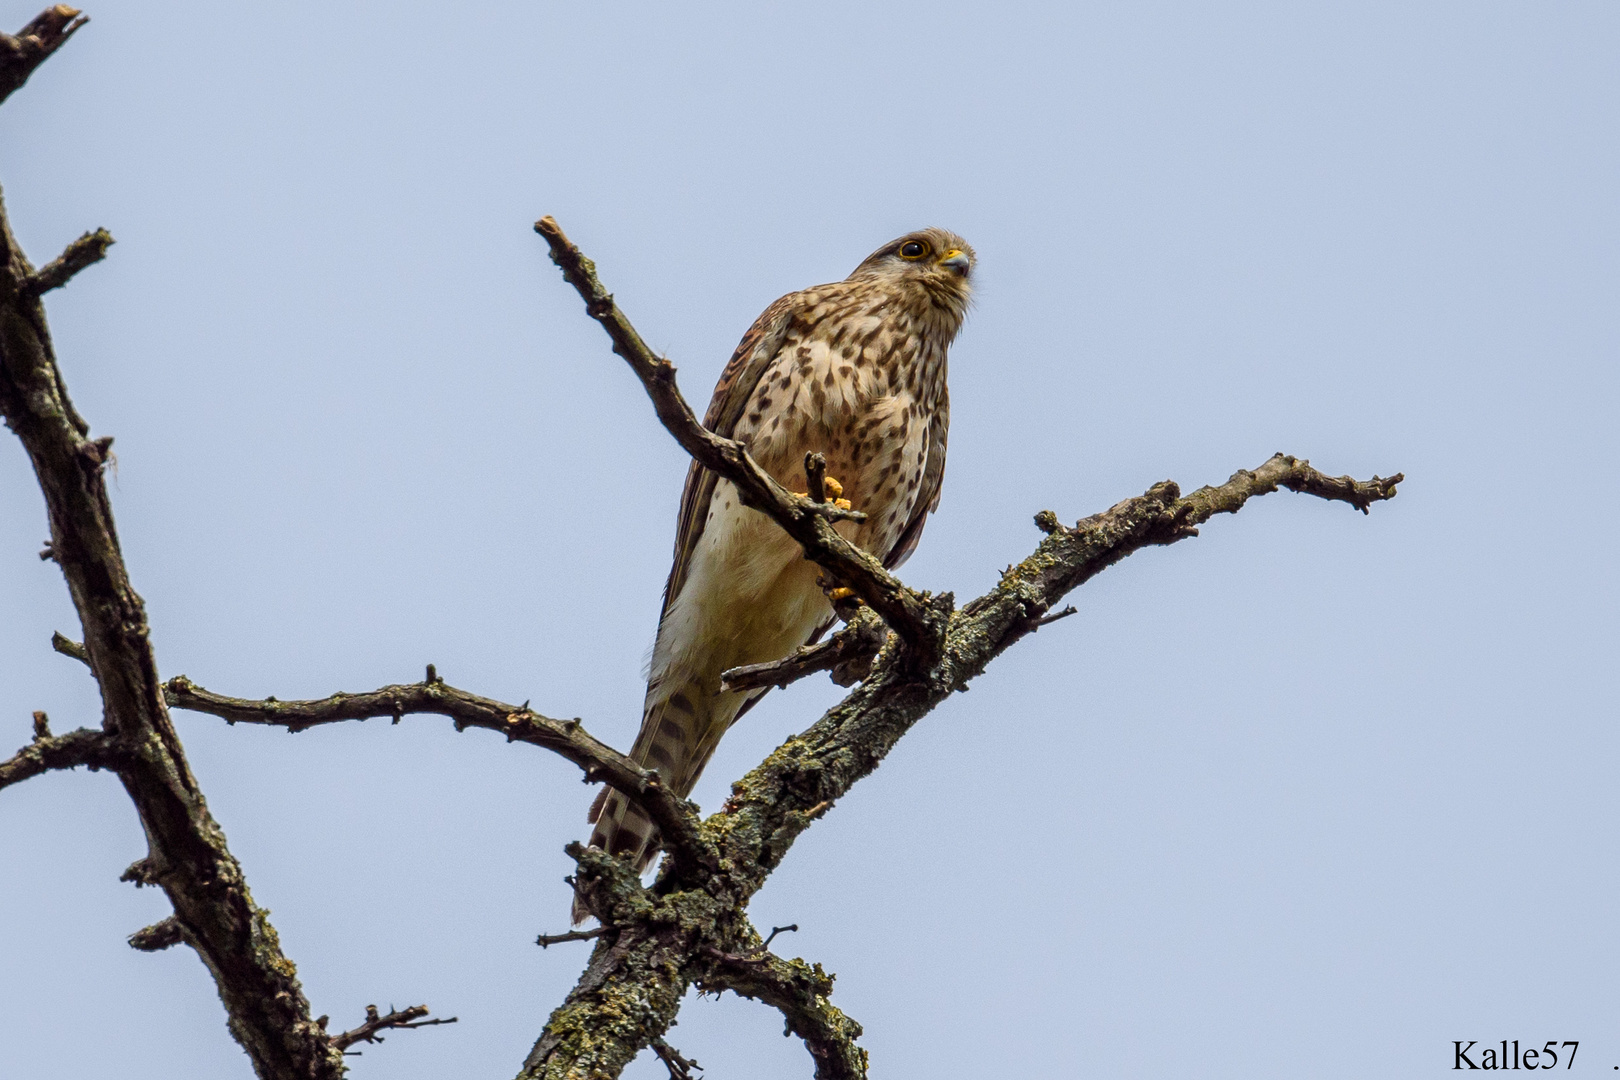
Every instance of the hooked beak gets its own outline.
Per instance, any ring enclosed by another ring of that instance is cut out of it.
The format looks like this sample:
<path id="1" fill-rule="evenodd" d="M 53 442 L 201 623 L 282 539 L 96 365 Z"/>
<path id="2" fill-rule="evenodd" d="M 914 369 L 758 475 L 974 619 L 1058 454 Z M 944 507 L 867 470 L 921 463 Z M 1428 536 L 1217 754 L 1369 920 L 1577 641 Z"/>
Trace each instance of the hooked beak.
<path id="1" fill-rule="evenodd" d="M 937 264 L 954 272 L 960 276 L 966 276 L 971 268 L 969 257 L 962 251 L 958 249 L 950 249 L 943 253 Z"/>

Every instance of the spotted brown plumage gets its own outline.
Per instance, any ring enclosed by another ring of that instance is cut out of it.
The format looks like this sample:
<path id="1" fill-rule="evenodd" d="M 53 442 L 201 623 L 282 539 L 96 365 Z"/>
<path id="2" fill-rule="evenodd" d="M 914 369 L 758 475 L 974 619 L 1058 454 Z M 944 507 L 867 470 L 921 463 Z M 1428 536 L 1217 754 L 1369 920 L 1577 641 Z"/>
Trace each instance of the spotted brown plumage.
<path id="1" fill-rule="evenodd" d="M 804 457 L 818 451 L 865 522 L 839 522 L 838 531 L 894 568 L 910 556 L 939 497 L 948 429 L 947 352 L 967 313 L 974 256 L 965 240 L 941 229 L 925 229 L 890 242 L 865 259 L 847 279 L 788 294 L 769 306 L 743 337 L 716 386 L 704 423 L 717 434 L 744 441 L 759 464 L 789 489 L 805 491 Z M 741 505 L 733 484 L 692 463 L 682 496 L 673 562 L 650 667 L 643 722 L 630 756 L 683 796 L 689 793 L 726 729 L 765 691 L 723 692 L 719 675 L 731 667 L 777 659 L 818 636 L 831 623 L 832 611 L 815 566 L 771 520 Z M 592 844 L 645 867 L 657 850 L 657 831 L 634 804 L 606 789 L 592 807 Z M 588 914 L 575 902 L 576 922 Z"/>

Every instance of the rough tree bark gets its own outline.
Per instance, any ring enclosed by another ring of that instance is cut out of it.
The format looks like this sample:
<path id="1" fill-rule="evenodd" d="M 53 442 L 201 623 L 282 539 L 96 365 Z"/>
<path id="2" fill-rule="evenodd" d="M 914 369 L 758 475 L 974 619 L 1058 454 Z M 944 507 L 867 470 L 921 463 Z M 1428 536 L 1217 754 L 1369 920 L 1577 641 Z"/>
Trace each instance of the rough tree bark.
<path id="1" fill-rule="evenodd" d="M 833 521 L 860 515 L 783 489 L 750 458 L 744 446 L 705 430 L 676 386 L 674 366 L 651 352 L 599 281 L 594 266 L 548 217 L 535 225 L 553 259 L 644 387 L 662 424 L 692 457 L 735 484 L 749 505 L 774 519 L 828 575 L 860 597 L 842 631 L 781 661 L 726 673 L 732 687 L 782 685 L 826 669 L 852 692 L 735 784 L 723 808 L 708 817 L 582 727 L 447 686 L 430 667 L 423 682 L 311 701 L 244 700 L 205 691 L 183 676 L 160 681 L 141 601 L 127 577 L 102 476 L 112 438 L 94 438 L 66 395 L 39 296 L 105 256 L 112 239 L 104 230 L 86 234 L 39 271 L 21 253 L 0 203 L 0 412 L 29 455 L 46 501 L 52 538 L 43 556 L 59 564 L 82 622 L 83 645 L 57 636 L 52 646 L 87 663 L 104 700 L 101 726 L 53 736 L 44 713 L 35 713 L 33 741 L 0 765 L 0 789 L 50 770 L 87 766 L 119 776 L 148 835 L 149 854 L 125 871 L 124 879 L 162 888 L 175 914 L 130 937 L 138 950 L 191 945 L 212 973 L 234 1035 L 264 1080 L 340 1078 L 345 1048 L 387 1029 L 434 1025 L 423 1005 L 382 1015 L 372 1006 L 358 1028 L 335 1035 L 311 1011 L 295 972 L 208 809 L 168 715 L 170 707 L 293 730 L 370 717 L 435 714 L 557 753 L 638 800 L 663 832 L 666 855 L 651 886 L 604 852 L 571 843 L 575 887 L 602 927 L 539 940 L 596 940 L 577 986 L 554 1012 L 518 1073 L 519 1079 L 613 1077 L 649 1046 L 679 1079 L 694 1065 L 663 1041 L 688 987 L 753 997 L 779 1010 L 810 1051 L 818 1079 L 854 1080 L 868 1072 L 860 1026 L 829 1002 L 833 978 L 817 964 L 776 955 L 748 918 L 748 903 L 802 832 L 875 767 L 910 728 L 1022 637 L 1071 611 L 1052 612 L 1066 594 L 1135 550 L 1194 537 L 1200 524 L 1280 487 L 1367 509 L 1394 495 L 1401 478 L 1334 479 L 1285 454 L 1186 495 L 1169 480 L 1069 527 L 1045 511 L 1034 520 L 1046 537 L 989 592 L 957 609 L 953 596 L 914 591 L 832 529 Z M 76 10 L 57 5 L 14 36 L 0 35 L 0 101 L 86 21 Z"/>

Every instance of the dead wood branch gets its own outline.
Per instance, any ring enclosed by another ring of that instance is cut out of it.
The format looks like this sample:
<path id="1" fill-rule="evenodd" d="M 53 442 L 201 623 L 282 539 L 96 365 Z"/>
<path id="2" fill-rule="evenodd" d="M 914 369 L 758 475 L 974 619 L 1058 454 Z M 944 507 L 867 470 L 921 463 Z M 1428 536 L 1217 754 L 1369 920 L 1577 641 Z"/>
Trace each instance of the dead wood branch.
<path id="1" fill-rule="evenodd" d="M 182 927 L 175 917 L 171 916 L 138 931 L 128 937 L 128 942 L 131 947 L 140 951 L 154 952 L 164 950 L 180 943 L 184 940 Z"/>
<path id="2" fill-rule="evenodd" d="M 579 931 L 569 931 L 557 934 L 541 934 L 537 936 L 536 943 L 543 949 L 555 944 L 594 939 L 617 928 L 610 925 L 604 925 L 589 930 Z"/>
<path id="3" fill-rule="evenodd" d="M 458 1023 L 458 1017 L 439 1019 L 424 1019 L 431 1011 L 426 1005 L 414 1006 L 401 1010 L 392 1009 L 386 1014 L 380 1014 L 376 1005 L 367 1005 L 366 1010 L 366 1021 L 354 1029 L 329 1037 L 332 1047 L 341 1052 L 358 1042 L 380 1043 L 384 1041 L 380 1032 L 393 1029 L 408 1029 Z M 360 1052 L 353 1052 L 350 1056 L 356 1056 Z"/>
<path id="4" fill-rule="evenodd" d="M 89 20 L 78 11 L 66 5 L 56 5 L 39 14 L 16 35 L 0 33 L 0 103 L 22 86 L 33 72 Z"/>
<path id="5" fill-rule="evenodd" d="M 729 669 L 721 675 L 725 689 L 733 691 L 772 686 L 781 687 L 820 671 L 833 671 L 835 680 L 846 687 L 864 677 L 872 659 L 878 654 L 888 637 L 888 628 L 868 610 L 863 609 L 846 625 L 823 642 L 803 647 L 781 660 Z M 840 669 L 847 669 L 854 677 L 840 677 Z"/>
<path id="6" fill-rule="evenodd" d="M 88 766 L 92 771 L 114 767 L 123 759 L 116 741 L 102 731 L 81 728 L 59 736 L 51 736 L 44 712 L 35 712 L 34 717 L 35 739 L 10 758 L 0 762 L 0 789 L 48 771 Z"/>
<path id="7" fill-rule="evenodd" d="M 51 644 L 55 651 L 71 658 L 75 659 L 89 667 L 90 662 L 88 654 L 83 645 L 66 637 L 59 632 L 53 632 Z"/>
<path id="8" fill-rule="evenodd" d="M 108 248 L 116 241 L 105 229 L 98 229 L 92 232 L 86 232 L 68 246 L 61 255 L 31 275 L 30 287 L 36 295 L 64 286 L 80 271 L 104 259 Z"/>
<path id="9" fill-rule="evenodd" d="M 709 951 L 710 966 L 696 984 L 705 992 L 729 991 L 764 1002 L 783 1014 L 786 1031 L 801 1037 L 814 1062 L 816 1080 L 865 1080 L 868 1066 L 868 1052 L 856 1044 L 863 1028 L 828 1001 L 835 979 L 818 965 L 796 959 L 789 961 L 768 953 L 743 957 Z"/>
<path id="10" fill-rule="evenodd" d="M 61 568 L 85 633 L 83 648 L 101 693 L 104 711 L 103 732 L 79 732 L 37 742 L 4 766 L 11 778 L 34 774 L 60 754 L 66 762 L 92 764 L 113 744 L 123 749 L 99 762 L 116 770 L 138 812 L 149 844 L 150 880 L 164 889 L 192 944 L 215 979 L 232 1030 L 263 1080 L 341 1080 L 343 1061 L 311 1019 L 303 991 L 264 912 L 256 906 L 219 826 L 211 816 L 168 716 L 150 643 L 145 608 L 127 575 L 103 478 L 111 439 L 89 437 L 89 427 L 69 401 L 38 294 L 40 281 L 18 244 L 0 204 L 0 412 L 27 452 L 45 500 L 51 533 L 48 551 Z M 73 9 L 58 5 L 41 14 L 17 36 L 0 38 L 0 100 L 18 86 L 85 21 Z M 52 270 L 46 281 L 62 280 L 100 245 L 89 244 Z"/>
<path id="11" fill-rule="evenodd" d="M 663 785 L 657 773 L 648 771 L 585 732 L 579 720 L 562 721 L 543 716 L 524 706 L 509 705 L 448 686 L 430 667 L 430 679 L 421 683 L 392 685 L 361 694 L 338 693 L 323 699 L 302 701 L 256 700 L 228 697 L 205 690 L 181 675 L 165 683 L 165 695 L 171 707 L 218 716 L 228 722 L 279 726 L 295 733 L 324 724 L 384 717 L 396 720 L 408 714 L 435 714 L 450 717 L 459 731 L 471 727 L 501 732 L 509 741 L 528 743 L 552 751 L 582 768 L 590 781 L 605 781 L 638 802 L 663 833 L 666 849 L 679 858 L 711 866 L 715 859 L 713 844 L 700 837 L 696 808 Z"/>
<path id="12" fill-rule="evenodd" d="M 672 1080 L 695 1080 L 692 1070 L 703 1071 L 696 1059 L 688 1059 L 684 1057 L 663 1038 L 653 1039 L 650 1045 L 657 1056 L 664 1062 Z"/>

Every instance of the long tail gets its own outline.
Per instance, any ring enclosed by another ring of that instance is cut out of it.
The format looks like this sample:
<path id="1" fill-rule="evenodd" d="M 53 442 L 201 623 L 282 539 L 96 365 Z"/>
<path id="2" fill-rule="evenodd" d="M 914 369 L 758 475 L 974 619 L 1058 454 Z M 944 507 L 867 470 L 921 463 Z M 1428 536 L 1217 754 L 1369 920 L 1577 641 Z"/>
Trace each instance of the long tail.
<path id="1" fill-rule="evenodd" d="M 643 722 L 630 756 L 639 765 L 656 771 L 679 797 L 688 795 L 741 702 L 741 695 L 707 692 L 697 680 L 690 680 L 666 695 L 662 686 L 650 692 Z M 659 835 L 655 826 L 636 805 L 615 789 L 605 787 L 592 805 L 588 818 L 595 826 L 588 844 L 630 861 L 639 874 L 649 865 L 659 850 Z M 577 924 L 590 915 L 576 895 L 572 908 L 573 921 Z"/>

